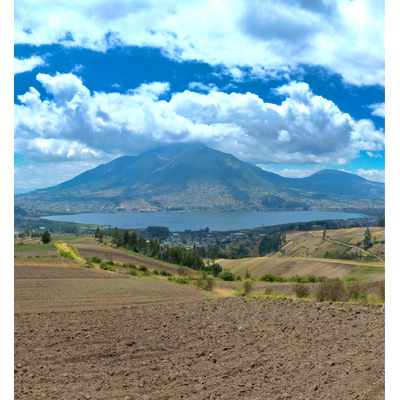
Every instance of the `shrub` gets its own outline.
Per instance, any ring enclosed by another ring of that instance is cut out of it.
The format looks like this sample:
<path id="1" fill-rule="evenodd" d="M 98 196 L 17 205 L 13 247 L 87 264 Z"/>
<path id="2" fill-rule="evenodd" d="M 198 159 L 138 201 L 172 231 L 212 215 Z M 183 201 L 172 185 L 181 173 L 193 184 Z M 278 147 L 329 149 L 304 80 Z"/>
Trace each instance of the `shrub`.
<path id="1" fill-rule="evenodd" d="M 159 275 L 159 270 L 157 269 L 153 269 L 152 273 L 153 271 L 153 274 L 158 275 Z"/>
<path id="2" fill-rule="evenodd" d="M 290 278 L 290 281 L 300 283 L 305 283 L 307 282 L 306 278 L 303 277 L 299 275 L 295 275 Z"/>
<path id="3" fill-rule="evenodd" d="M 287 278 L 279 276 L 280 275 L 273 275 L 275 274 L 267 273 L 269 274 L 265 274 L 260 278 L 262 281 L 269 282 L 283 282 L 287 281 Z"/>
<path id="4" fill-rule="evenodd" d="M 251 279 L 251 276 L 249 271 L 247 267 L 246 269 L 245 276 L 246 281 L 247 279 Z"/>
<path id="5" fill-rule="evenodd" d="M 213 276 L 209 275 L 205 272 L 203 271 L 200 277 L 197 281 L 197 287 L 207 291 L 212 291 L 214 286 L 214 280 Z"/>
<path id="6" fill-rule="evenodd" d="M 148 268 L 144 265 L 140 265 L 138 269 L 141 271 L 146 272 L 148 271 Z"/>
<path id="7" fill-rule="evenodd" d="M 102 261 L 100 264 L 100 268 L 107 271 L 115 271 L 115 269 L 110 266 L 109 266 L 107 262 Z"/>
<path id="8" fill-rule="evenodd" d="M 273 294 L 273 288 L 271 287 L 266 287 L 264 291 L 265 296 L 266 295 L 269 295 Z"/>
<path id="9" fill-rule="evenodd" d="M 72 254 L 68 251 L 62 250 L 64 249 L 59 249 L 59 253 L 61 257 L 66 258 L 73 259 L 73 258 Z"/>
<path id="10" fill-rule="evenodd" d="M 358 280 L 354 277 L 347 277 L 343 279 L 345 282 L 353 282 Z"/>
<path id="11" fill-rule="evenodd" d="M 235 279 L 235 275 L 229 270 L 224 270 L 220 272 L 218 276 L 219 278 L 225 281 L 234 281 Z"/>
<path id="12" fill-rule="evenodd" d="M 332 279 L 328 279 L 318 285 L 316 292 L 316 297 L 317 301 L 344 301 L 348 300 L 348 292 L 344 283 L 337 278 Z"/>
<path id="13" fill-rule="evenodd" d="M 234 278 L 236 279 L 234 280 L 241 281 L 241 279 L 242 279 L 240 275 L 238 275 Z"/>
<path id="14" fill-rule="evenodd" d="M 167 276 L 171 276 L 174 275 L 170 272 L 164 269 L 163 268 L 160 272 L 160 275 Z"/>
<path id="15" fill-rule="evenodd" d="M 378 293 L 380 298 L 384 303 L 385 299 L 385 281 L 381 281 L 383 282 L 380 282 L 378 289 Z"/>
<path id="16" fill-rule="evenodd" d="M 253 290 L 253 286 L 251 280 L 248 279 L 244 281 L 243 286 L 244 294 L 245 296 L 249 295 L 252 291 Z"/>
<path id="17" fill-rule="evenodd" d="M 313 275 L 310 275 L 306 277 L 307 282 L 314 283 L 318 282 L 318 278 L 317 277 Z"/>
<path id="18" fill-rule="evenodd" d="M 310 288 L 304 283 L 296 283 L 293 289 L 294 293 L 295 293 L 296 297 L 301 298 L 309 297 L 310 293 Z"/>
<path id="19" fill-rule="evenodd" d="M 132 268 L 129 268 L 127 272 L 128 274 L 133 276 L 137 276 L 137 272 L 136 269 Z"/>
<path id="20" fill-rule="evenodd" d="M 101 263 L 102 260 L 100 260 L 102 259 L 98 256 L 95 255 L 91 257 L 91 261 L 95 263 Z"/>
<path id="21" fill-rule="evenodd" d="M 104 270 L 113 271 L 115 271 L 115 269 L 109 266 L 109 262 L 107 261 L 101 261 L 100 264 L 100 268 Z"/>
<path id="22" fill-rule="evenodd" d="M 181 284 L 188 284 L 188 279 L 185 277 L 180 277 L 182 276 L 178 277 L 176 280 L 176 283 Z"/>
<path id="23" fill-rule="evenodd" d="M 209 275 L 207 275 L 204 281 L 203 288 L 204 290 L 208 291 L 212 291 L 214 286 L 214 277 Z"/>
<path id="24" fill-rule="evenodd" d="M 361 286 L 360 283 L 356 282 L 354 283 L 352 283 L 348 288 L 349 294 L 348 292 L 349 298 L 356 300 L 366 301 L 368 296 L 366 289 Z"/>

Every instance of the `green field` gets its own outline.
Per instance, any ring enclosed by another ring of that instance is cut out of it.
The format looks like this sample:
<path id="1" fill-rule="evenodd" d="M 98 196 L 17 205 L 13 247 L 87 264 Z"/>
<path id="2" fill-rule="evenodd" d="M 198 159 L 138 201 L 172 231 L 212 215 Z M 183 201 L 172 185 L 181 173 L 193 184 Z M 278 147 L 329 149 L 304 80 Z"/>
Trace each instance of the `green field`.
<path id="1" fill-rule="evenodd" d="M 14 244 L 14 252 L 28 252 L 41 251 L 56 250 L 56 246 L 55 245 L 51 243 L 47 244 L 21 244 L 17 243 L 19 244 Z"/>

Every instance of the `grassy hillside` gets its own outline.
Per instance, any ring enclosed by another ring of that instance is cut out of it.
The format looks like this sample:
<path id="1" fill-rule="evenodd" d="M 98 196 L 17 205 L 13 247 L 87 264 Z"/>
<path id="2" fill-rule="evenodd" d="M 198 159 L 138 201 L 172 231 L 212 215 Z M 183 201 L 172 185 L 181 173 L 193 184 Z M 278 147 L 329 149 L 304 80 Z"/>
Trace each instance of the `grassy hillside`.
<path id="1" fill-rule="evenodd" d="M 323 231 L 301 232 L 292 232 L 286 234 L 286 243 L 280 251 L 267 257 L 253 257 L 234 260 L 221 259 L 216 261 L 225 269 L 229 269 L 237 275 L 244 277 L 247 269 L 253 278 L 260 278 L 263 274 L 270 273 L 289 277 L 297 274 L 304 276 L 310 275 L 342 278 L 347 277 L 355 277 L 359 279 L 369 279 L 382 278 L 384 274 L 385 236 L 385 228 L 379 227 L 371 227 L 372 246 L 366 251 L 362 249 L 362 242 L 364 238 L 365 228 L 358 228 L 340 229 L 327 231 L 326 239 L 323 239 Z M 370 261 L 357 261 L 343 259 L 348 253 L 361 252 L 362 256 L 370 259 Z M 257 245 L 253 243 L 248 246 L 250 253 L 254 255 L 257 251 Z"/>

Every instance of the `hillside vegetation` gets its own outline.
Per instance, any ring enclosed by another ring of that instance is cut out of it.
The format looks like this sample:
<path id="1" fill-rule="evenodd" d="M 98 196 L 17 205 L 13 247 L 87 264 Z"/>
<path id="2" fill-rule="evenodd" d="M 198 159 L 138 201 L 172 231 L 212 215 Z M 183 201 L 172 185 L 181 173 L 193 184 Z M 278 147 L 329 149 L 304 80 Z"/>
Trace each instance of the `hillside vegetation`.
<path id="1" fill-rule="evenodd" d="M 269 273 L 289 277 L 295 275 L 305 276 L 310 275 L 342 278 L 351 276 L 366 279 L 384 278 L 385 234 L 385 227 L 369 227 L 372 238 L 371 246 L 363 250 L 363 241 L 366 228 L 359 228 L 339 229 L 326 231 L 326 239 L 323 238 L 324 231 L 296 232 L 290 232 L 286 234 L 286 241 L 279 251 L 271 253 L 267 256 L 242 258 L 234 260 L 222 259 L 215 260 L 225 269 L 230 269 L 234 274 L 244 277 L 247 270 L 255 278 L 259 278 L 264 274 Z M 257 246 L 254 242 L 250 248 L 253 253 L 257 251 Z"/>

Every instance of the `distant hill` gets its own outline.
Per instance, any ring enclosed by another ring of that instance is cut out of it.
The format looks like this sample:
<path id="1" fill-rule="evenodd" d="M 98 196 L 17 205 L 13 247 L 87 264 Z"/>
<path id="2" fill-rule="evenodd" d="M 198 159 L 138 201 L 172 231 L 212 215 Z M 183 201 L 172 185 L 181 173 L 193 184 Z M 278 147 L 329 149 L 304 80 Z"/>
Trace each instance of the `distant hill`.
<path id="1" fill-rule="evenodd" d="M 55 186 L 15 196 L 15 204 L 26 209 L 48 210 L 52 212 L 114 211 L 161 210 L 283 210 L 315 208 L 324 209 L 359 209 L 384 207 L 384 184 L 368 181 L 354 174 L 333 170 L 320 171 L 309 177 L 300 179 L 287 178 L 265 171 L 254 165 L 242 161 L 231 155 L 209 148 L 202 144 L 186 144 L 170 145 L 149 151 L 138 156 L 124 156 L 85 172 L 70 180 Z"/>

